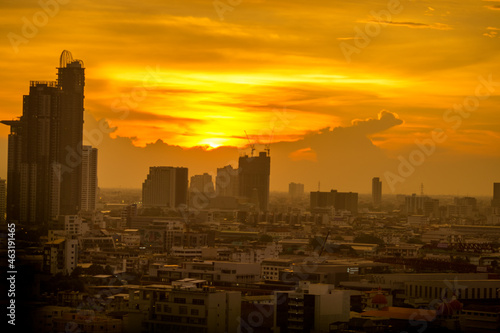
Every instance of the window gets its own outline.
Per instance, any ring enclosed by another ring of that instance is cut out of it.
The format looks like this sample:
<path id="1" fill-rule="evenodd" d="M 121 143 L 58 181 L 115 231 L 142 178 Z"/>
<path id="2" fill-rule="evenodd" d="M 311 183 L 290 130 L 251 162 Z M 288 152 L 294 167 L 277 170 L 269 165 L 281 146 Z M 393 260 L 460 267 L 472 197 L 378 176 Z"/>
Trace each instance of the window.
<path id="1" fill-rule="evenodd" d="M 193 299 L 192 304 L 200 305 L 204 305 L 205 303 L 204 304 L 204 299 Z"/>
<path id="2" fill-rule="evenodd" d="M 180 306 L 179 309 L 179 314 L 186 314 L 188 313 L 187 308 L 186 306 Z"/>
<path id="3" fill-rule="evenodd" d="M 195 309 L 191 309 L 191 315 L 199 315 L 199 310 Z"/>
<path id="4" fill-rule="evenodd" d="M 174 297 L 174 303 L 184 304 L 186 303 L 186 299 L 184 298 L 180 298 L 176 297 L 175 299 Z"/>

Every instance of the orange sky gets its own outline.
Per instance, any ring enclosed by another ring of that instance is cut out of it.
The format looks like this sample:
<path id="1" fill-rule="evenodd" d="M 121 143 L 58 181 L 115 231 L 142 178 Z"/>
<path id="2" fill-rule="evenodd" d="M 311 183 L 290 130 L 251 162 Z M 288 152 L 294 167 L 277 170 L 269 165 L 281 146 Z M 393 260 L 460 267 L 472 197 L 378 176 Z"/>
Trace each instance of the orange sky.
<path id="1" fill-rule="evenodd" d="M 83 60 L 86 68 L 86 131 L 91 134 L 100 119 L 116 129 L 102 140 L 90 142 L 100 149 L 99 180 L 101 186 L 139 187 L 150 165 L 186 165 L 191 173 L 215 172 L 215 168 L 236 161 L 247 141 L 244 130 L 252 140 L 265 144 L 272 140 L 272 189 L 284 190 L 291 181 L 306 183 L 306 190 L 316 189 L 318 181 L 322 181 L 322 188 L 370 192 L 370 177 L 379 176 L 385 181 L 384 192 L 416 193 L 422 181 L 430 193 L 491 194 L 491 183 L 500 179 L 500 115 L 498 111 L 500 86 L 500 1 L 355 1 L 247 0 L 220 7 L 218 12 L 211 0 L 131 1 L 49 0 L 45 9 L 36 1 L 4 0 L 2 4 L 2 41 L 0 45 L 0 119 L 12 119 L 22 114 L 22 95 L 28 93 L 29 80 L 54 80 L 59 56 L 63 49 L 70 50 L 75 58 Z M 415 140 L 427 140 L 438 126 L 448 135 L 413 173 L 389 185 L 392 175 L 398 175 L 399 156 L 408 159 L 417 146 Z M 479 90 L 488 93 L 470 113 L 447 113 L 447 109 L 462 105 L 467 96 L 475 96 L 480 77 L 493 82 Z M 7 126 L 0 126 L 0 177 L 6 178 L 6 158 Z M 178 155 L 169 153 L 176 147 L 192 148 Z M 117 173 L 124 163 L 130 167 Z M 193 147 L 204 146 L 209 152 Z M 236 148 L 213 148 L 229 145 Z"/>

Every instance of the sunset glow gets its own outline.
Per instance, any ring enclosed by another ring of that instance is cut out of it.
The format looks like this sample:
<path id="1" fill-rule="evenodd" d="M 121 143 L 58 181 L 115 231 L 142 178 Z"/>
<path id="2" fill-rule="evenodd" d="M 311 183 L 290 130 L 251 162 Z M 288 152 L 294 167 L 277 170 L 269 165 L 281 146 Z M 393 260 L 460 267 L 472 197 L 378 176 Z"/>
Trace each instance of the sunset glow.
<path id="1" fill-rule="evenodd" d="M 340 2 L 323 0 L 306 3 L 299 1 L 245 1 L 220 17 L 210 1 L 150 1 L 146 3 L 82 0 L 59 5 L 60 10 L 31 36 L 24 36 L 23 17 L 30 21 L 36 13 L 43 10 L 37 2 L 6 1 L 3 9 L 4 23 L 1 29 L 4 39 L 1 45 L 0 75 L 1 79 L 0 118 L 12 119 L 20 115 L 29 80 L 53 80 L 58 54 L 65 49 L 71 50 L 75 57 L 83 60 L 86 68 L 85 107 L 87 117 L 108 122 L 115 129 L 109 136 L 115 140 L 126 140 L 134 147 L 144 148 L 157 142 L 184 148 L 200 147 L 211 152 L 227 146 L 243 149 L 251 142 L 262 148 L 267 144 L 297 142 L 327 129 L 350 128 L 358 120 L 375 120 L 382 110 L 396 114 L 397 122 L 360 132 L 388 160 L 381 170 L 397 163 L 397 156 L 406 154 L 415 147 L 415 140 L 427 138 L 435 127 L 446 129 L 449 138 L 439 147 L 453 160 L 485 159 L 492 168 L 500 159 L 500 116 L 498 112 L 500 69 L 498 30 L 500 14 L 494 1 L 434 2 L 431 11 L 428 1 L 401 1 L 389 20 L 376 19 L 376 14 L 390 9 L 387 1 Z M 482 100 L 476 111 L 461 119 L 459 128 L 452 128 L 455 122 L 446 120 L 446 111 L 473 94 L 479 81 L 490 76 L 492 81 L 489 98 Z M 305 144 L 299 144 L 282 155 L 291 161 L 314 163 L 324 160 L 319 152 Z M 0 129 L 0 150 L 6 152 L 8 128 L 3 125 Z M 349 137 L 344 143 L 356 151 L 355 139 Z M 1 176 L 6 173 L 4 162 L 0 167 Z"/>

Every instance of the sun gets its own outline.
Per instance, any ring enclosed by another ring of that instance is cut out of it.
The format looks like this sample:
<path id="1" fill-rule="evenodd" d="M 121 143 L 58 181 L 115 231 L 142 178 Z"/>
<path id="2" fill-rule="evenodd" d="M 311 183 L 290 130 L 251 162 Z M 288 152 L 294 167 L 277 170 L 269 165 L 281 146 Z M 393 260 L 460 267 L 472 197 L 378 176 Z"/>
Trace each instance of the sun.
<path id="1" fill-rule="evenodd" d="M 203 139 L 200 143 L 200 145 L 207 147 L 208 151 L 209 150 L 215 149 L 223 145 L 226 140 L 227 139 L 219 138 L 206 138 L 208 139 Z"/>

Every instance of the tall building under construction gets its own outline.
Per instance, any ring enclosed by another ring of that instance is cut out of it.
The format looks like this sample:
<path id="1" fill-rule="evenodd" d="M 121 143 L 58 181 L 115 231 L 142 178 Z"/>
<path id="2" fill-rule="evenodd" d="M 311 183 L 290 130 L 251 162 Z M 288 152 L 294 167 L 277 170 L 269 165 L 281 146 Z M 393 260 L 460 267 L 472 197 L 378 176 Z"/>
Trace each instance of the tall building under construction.
<path id="1" fill-rule="evenodd" d="M 267 211 L 269 200 L 270 176 L 270 156 L 265 152 L 260 152 L 258 156 L 250 156 L 246 155 L 239 157 L 239 196 L 248 200 L 256 205 L 256 209 L 262 211 Z"/>

